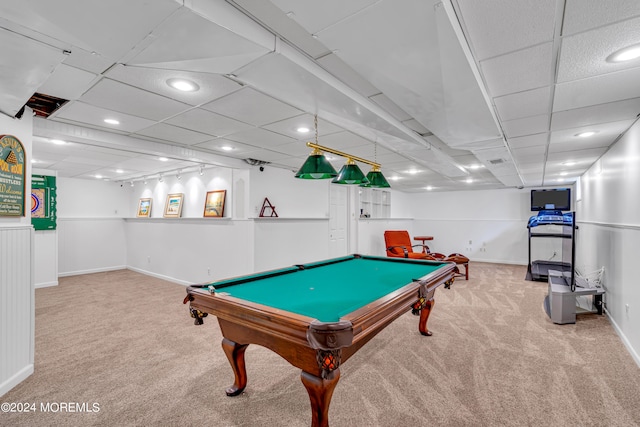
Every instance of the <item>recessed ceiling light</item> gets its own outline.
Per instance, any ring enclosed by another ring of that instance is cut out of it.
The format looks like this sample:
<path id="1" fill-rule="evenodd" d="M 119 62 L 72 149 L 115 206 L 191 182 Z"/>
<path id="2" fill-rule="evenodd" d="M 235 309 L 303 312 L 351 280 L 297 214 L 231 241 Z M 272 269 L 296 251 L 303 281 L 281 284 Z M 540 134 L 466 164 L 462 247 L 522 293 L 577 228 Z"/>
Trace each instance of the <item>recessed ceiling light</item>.
<path id="1" fill-rule="evenodd" d="M 416 174 L 420 171 L 416 169 L 411 169 L 407 171 L 407 173 L 412 174 Z"/>
<path id="2" fill-rule="evenodd" d="M 302 133 L 307 133 L 311 130 L 309 128 L 305 127 L 299 127 L 298 129 L 297 127 L 297 132 Z"/>
<path id="3" fill-rule="evenodd" d="M 622 62 L 632 60 L 640 57 L 640 43 L 635 45 L 629 46 L 619 50 L 613 53 L 606 58 L 606 62 Z"/>
<path id="4" fill-rule="evenodd" d="M 560 173 L 561 176 L 565 176 L 569 173 L 565 171 L 561 172 Z"/>
<path id="5" fill-rule="evenodd" d="M 586 132 L 582 132 L 575 135 L 577 137 L 586 138 L 584 137 L 589 137 L 595 134 L 597 132 L 593 131 L 584 131 Z"/>
<path id="6" fill-rule="evenodd" d="M 59 145 L 63 145 L 67 143 L 66 141 L 58 139 L 53 139 L 50 141 L 54 144 Z"/>
<path id="7" fill-rule="evenodd" d="M 474 164 L 469 166 L 470 169 L 478 169 L 484 166 L 485 165 L 476 164 Z"/>
<path id="8" fill-rule="evenodd" d="M 100 179 L 104 178 L 102 177 L 104 176 L 97 174 L 99 175 L 95 175 L 95 178 Z"/>
<path id="9" fill-rule="evenodd" d="M 226 145 L 224 146 L 220 146 L 221 150 L 228 151 L 232 151 L 234 148 L 231 146 Z"/>
<path id="10" fill-rule="evenodd" d="M 566 161 L 568 162 L 563 162 L 562 165 L 568 166 L 572 166 L 576 164 L 576 162 L 570 161 Z"/>
<path id="11" fill-rule="evenodd" d="M 467 178 L 466 181 L 466 183 L 472 183 L 473 181 L 473 179 L 471 178 Z"/>
<path id="12" fill-rule="evenodd" d="M 394 181 L 396 181 L 402 178 L 398 177 L 400 176 L 394 175 L 396 176 L 392 176 L 387 179 L 390 179 Z"/>
<path id="13" fill-rule="evenodd" d="M 199 90 L 199 86 L 194 82 L 184 79 L 172 78 L 165 81 L 168 85 L 178 90 L 186 92 L 190 92 Z"/>
<path id="14" fill-rule="evenodd" d="M 118 169 L 117 168 L 116 173 L 119 173 L 120 174 L 124 172 L 122 169 Z"/>
<path id="15" fill-rule="evenodd" d="M 108 124 L 117 125 L 121 123 L 118 120 L 114 119 L 104 119 L 104 122 Z"/>
<path id="16" fill-rule="evenodd" d="M 428 186 L 424 188 L 427 190 L 430 191 L 434 188 L 432 186 Z"/>
<path id="17" fill-rule="evenodd" d="M 157 159 L 164 162 L 168 161 L 168 158 L 164 157 L 160 157 Z"/>
<path id="18" fill-rule="evenodd" d="M 35 163 L 39 162 L 35 159 L 33 157 L 31 160 L 32 165 L 34 163 Z"/>

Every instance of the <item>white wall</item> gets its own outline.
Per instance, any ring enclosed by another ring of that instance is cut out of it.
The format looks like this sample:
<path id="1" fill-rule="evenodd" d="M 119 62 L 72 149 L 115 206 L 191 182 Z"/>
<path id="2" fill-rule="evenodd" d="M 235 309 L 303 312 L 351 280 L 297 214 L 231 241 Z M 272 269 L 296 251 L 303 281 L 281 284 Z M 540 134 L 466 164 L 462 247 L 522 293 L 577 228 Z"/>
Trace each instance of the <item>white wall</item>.
<path id="1" fill-rule="evenodd" d="M 102 180 L 92 180 L 57 177 L 57 198 L 58 266 L 58 275 L 63 276 L 97 272 L 125 268 L 127 252 L 123 217 L 127 216 L 136 209 L 129 202 L 131 189 L 128 185 Z"/>
<path id="2" fill-rule="evenodd" d="M 34 286 L 37 288 L 52 286 L 57 286 L 58 282 L 58 231 L 57 230 L 39 230 L 35 231 L 34 240 Z M 39 169 L 33 168 L 31 174 L 36 175 L 56 176 L 56 172 L 43 169 Z"/>
<path id="3" fill-rule="evenodd" d="M 530 210 L 530 189 L 504 189 L 498 190 L 422 193 L 412 197 L 411 205 L 415 219 L 413 226 L 413 235 L 431 235 L 435 239 L 428 243 L 432 251 L 448 254 L 456 252 L 466 255 L 473 261 L 492 262 L 527 265 L 528 261 L 528 244 L 527 221 L 533 214 Z"/>
<path id="4" fill-rule="evenodd" d="M 120 218 L 132 215 L 133 211 L 128 202 L 128 196 L 131 190 L 128 186 L 119 183 L 97 179 L 93 180 L 57 177 L 57 195 L 58 199 L 57 212 L 59 218 Z"/>
<path id="5" fill-rule="evenodd" d="M 34 327 L 35 323 L 33 273 L 33 234 L 30 217 L 30 200 L 32 140 L 32 111 L 27 107 L 20 121 L 0 114 L 0 134 L 15 136 L 22 142 L 25 152 L 25 215 L 21 217 L 0 217 L 0 397 L 33 373 L 34 365 Z"/>
<path id="6" fill-rule="evenodd" d="M 312 180 L 296 179 L 293 172 L 265 165 L 262 173 L 257 166 L 250 169 L 250 206 L 251 212 L 250 217 L 258 217 L 266 197 L 276 207 L 276 211 L 280 218 L 329 218 L 329 193 L 330 179 L 320 180 Z"/>
<path id="7" fill-rule="evenodd" d="M 636 122 L 624 136 L 593 166 L 581 177 L 579 186 L 581 200 L 576 201 L 578 226 L 577 255 L 576 263 L 582 271 L 589 272 L 604 267 L 605 307 L 614 326 L 629 349 L 636 361 L 640 366 L 640 288 L 638 284 L 637 256 L 640 245 L 640 199 L 637 195 L 640 181 L 640 123 Z"/>

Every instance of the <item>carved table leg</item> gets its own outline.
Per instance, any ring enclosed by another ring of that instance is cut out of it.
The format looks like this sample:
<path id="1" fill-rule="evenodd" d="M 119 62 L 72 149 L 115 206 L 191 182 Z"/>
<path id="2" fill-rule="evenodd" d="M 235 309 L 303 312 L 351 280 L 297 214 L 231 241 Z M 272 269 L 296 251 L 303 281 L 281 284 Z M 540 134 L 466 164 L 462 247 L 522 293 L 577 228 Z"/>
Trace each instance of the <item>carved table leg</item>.
<path id="1" fill-rule="evenodd" d="M 424 306 L 420 311 L 419 328 L 420 333 L 425 336 L 430 336 L 433 334 L 427 328 L 427 321 L 431 311 L 435 302 L 432 298 L 431 300 L 427 300 Z"/>
<path id="2" fill-rule="evenodd" d="M 248 344 L 242 345 L 234 342 L 225 338 L 223 338 L 222 345 L 223 349 L 230 363 L 235 376 L 235 381 L 233 385 L 225 390 L 228 396 L 237 396 L 245 389 L 247 382 L 247 378 L 244 354 Z"/>
<path id="3" fill-rule="evenodd" d="M 312 411 L 312 427 L 328 427 L 328 412 L 331 399 L 334 389 L 338 382 L 340 375 L 338 368 L 327 375 L 326 379 L 320 378 L 306 372 L 302 371 L 301 375 L 301 379 L 309 395 Z"/>

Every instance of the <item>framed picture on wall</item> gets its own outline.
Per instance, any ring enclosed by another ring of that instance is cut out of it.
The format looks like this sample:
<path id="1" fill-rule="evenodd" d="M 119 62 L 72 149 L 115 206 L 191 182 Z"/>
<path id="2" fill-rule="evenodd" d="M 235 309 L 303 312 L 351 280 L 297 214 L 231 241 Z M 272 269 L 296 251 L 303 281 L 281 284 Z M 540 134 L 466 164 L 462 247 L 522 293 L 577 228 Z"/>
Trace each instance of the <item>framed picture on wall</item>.
<path id="1" fill-rule="evenodd" d="M 224 212 L 225 202 L 226 190 L 216 190 L 207 192 L 205 201 L 204 212 L 204 217 L 224 217 Z"/>
<path id="2" fill-rule="evenodd" d="M 140 198 L 137 213 L 137 217 L 150 217 L 152 203 L 152 199 L 150 198 Z"/>
<path id="3" fill-rule="evenodd" d="M 165 205 L 164 213 L 164 217 L 173 218 L 179 218 L 181 215 L 184 195 L 181 193 L 176 193 L 172 194 L 168 194 Z"/>

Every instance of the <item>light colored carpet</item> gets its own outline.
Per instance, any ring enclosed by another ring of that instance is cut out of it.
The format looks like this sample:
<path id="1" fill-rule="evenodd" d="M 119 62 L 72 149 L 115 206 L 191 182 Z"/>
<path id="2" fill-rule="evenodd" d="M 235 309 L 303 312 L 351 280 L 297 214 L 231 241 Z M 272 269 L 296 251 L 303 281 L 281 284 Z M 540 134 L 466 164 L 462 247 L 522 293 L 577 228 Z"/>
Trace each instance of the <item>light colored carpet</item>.
<path id="1" fill-rule="evenodd" d="M 524 281 L 525 267 L 472 263 L 470 281 L 457 279 L 451 289 L 438 288 L 429 325 L 432 337 L 422 337 L 417 330 L 418 318 L 408 313 L 391 324 L 341 367 L 342 374 L 331 403 L 329 418 L 331 426 L 640 426 L 640 371 L 605 316 L 580 315 L 575 325 L 554 325 L 542 310 L 546 283 Z M 35 374 L 1 398 L 0 402 L 35 402 L 37 413 L 0 414 L 0 425 L 7 426 L 152 426 L 309 426 L 311 407 L 298 370 L 273 353 L 259 346 L 250 346 L 246 355 L 249 383 L 244 395 L 228 398 L 223 390 L 233 382 L 233 374 L 220 345 L 222 338 L 215 317 L 207 317 L 203 326 L 195 326 L 183 302 L 185 287 L 126 270 L 62 278 L 59 286 L 36 290 L 36 343 Z M 99 412 L 40 412 L 40 405 L 65 402 L 99 404 Z"/>

